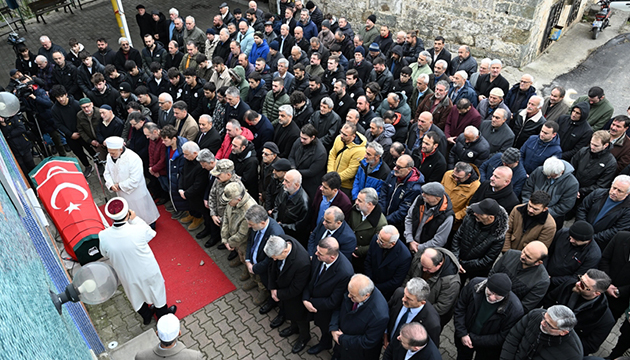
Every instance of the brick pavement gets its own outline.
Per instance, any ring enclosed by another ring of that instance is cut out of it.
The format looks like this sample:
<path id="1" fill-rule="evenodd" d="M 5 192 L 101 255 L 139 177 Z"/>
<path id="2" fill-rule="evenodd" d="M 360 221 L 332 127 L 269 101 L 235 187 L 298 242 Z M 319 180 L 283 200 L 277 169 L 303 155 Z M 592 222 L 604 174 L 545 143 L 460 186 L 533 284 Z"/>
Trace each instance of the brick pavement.
<path id="1" fill-rule="evenodd" d="M 299 355 L 291 354 L 291 343 L 296 340 L 297 334 L 288 339 L 281 338 L 276 330 L 269 329 L 269 323 L 276 314 L 275 310 L 266 315 L 260 315 L 252 300 L 257 291 L 244 292 L 240 287 L 242 283 L 238 279 L 241 269 L 230 268 L 226 257 L 228 252 L 215 249 L 205 250 L 235 285 L 237 289 L 183 319 L 181 341 L 189 347 L 200 350 L 210 359 L 329 359 L 330 355 L 324 352 L 316 356 L 307 355 L 305 351 Z M 118 49 L 116 39 L 120 36 L 109 1 L 97 0 L 84 5 L 84 10 L 76 10 L 74 16 L 62 12 L 50 14 L 46 17 L 48 24 L 38 23 L 32 20 L 27 24 L 28 32 L 20 31 L 32 51 L 36 52 L 39 47 L 38 37 L 45 34 L 61 46 L 67 47 L 67 39 L 74 36 L 92 52 L 96 51 L 95 38 L 105 36 L 114 50 Z M 143 326 L 140 316 L 135 313 L 121 288 L 118 293 L 107 302 L 99 305 L 86 305 L 101 339 L 106 346 L 112 341 L 122 344 L 147 330 L 155 327 L 155 321 L 148 326 Z M 191 14 L 196 17 L 198 26 L 203 29 L 211 25 L 212 17 L 217 11 L 218 0 L 201 3 L 186 0 L 177 2 L 177 7 L 183 15 Z M 441 350 L 444 359 L 455 359 L 456 351 L 453 341 L 453 325 L 452 320 L 444 329 L 441 339 Z M 128 13 L 128 23 L 136 49 L 141 47 L 135 17 L 135 5 L 141 1 L 122 1 Z M 0 45 L 0 72 L 13 68 L 15 59 L 13 49 L 3 40 Z M 620 321 L 596 355 L 607 355 L 617 339 Z M 104 204 L 105 200 L 95 174 L 88 180 L 98 205 Z M 145 5 L 159 8 L 166 14 L 173 3 L 162 0 L 157 0 Z M 246 6 L 244 0 L 238 3 L 227 1 L 231 8 L 239 7 L 244 10 Z M 319 335 L 315 328 L 310 345 L 315 344 Z M 197 241 L 202 248 L 203 241 Z"/>

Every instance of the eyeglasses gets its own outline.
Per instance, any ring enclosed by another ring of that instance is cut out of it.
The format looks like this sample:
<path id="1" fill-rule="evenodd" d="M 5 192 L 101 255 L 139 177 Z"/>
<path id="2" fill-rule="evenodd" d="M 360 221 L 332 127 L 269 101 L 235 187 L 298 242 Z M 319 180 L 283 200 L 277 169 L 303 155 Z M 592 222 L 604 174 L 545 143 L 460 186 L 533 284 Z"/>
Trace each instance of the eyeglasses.
<path id="1" fill-rule="evenodd" d="M 274 154 L 272 153 L 266 152 L 262 152 L 262 156 L 271 156 Z"/>
<path id="2" fill-rule="evenodd" d="M 398 170 L 410 167 L 408 166 L 401 166 L 397 164 L 394 166 L 394 169 L 398 169 Z"/>
<path id="3" fill-rule="evenodd" d="M 560 330 L 559 328 L 552 326 L 544 317 L 542 321 L 544 325 L 544 326 L 551 330 Z"/>
<path id="4" fill-rule="evenodd" d="M 583 280 L 583 276 L 577 275 L 578 283 L 579 284 L 577 284 L 579 288 L 585 291 L 592 291 L 592 289 L 587 287 Z"/>

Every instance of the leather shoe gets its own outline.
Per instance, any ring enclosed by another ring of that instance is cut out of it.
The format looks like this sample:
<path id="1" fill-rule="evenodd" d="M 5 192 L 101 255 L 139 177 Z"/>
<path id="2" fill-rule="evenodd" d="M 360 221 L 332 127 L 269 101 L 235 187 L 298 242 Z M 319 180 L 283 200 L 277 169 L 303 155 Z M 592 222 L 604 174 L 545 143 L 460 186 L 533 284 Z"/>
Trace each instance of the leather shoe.
<path id="1" fill-rule="evenodd" d="M 298 330 L 293 328 L 293 326 L 289 326 L 279 332 L 279 335 L 282 337 L 288 337 L 298 332 Z"/>
<path id="2" fill-rule="evenodd" d="M 271 329 L 280 327 L 284 322 L 285 321 L 285 317 L 282 315 L 278 315 L 271 321 L 270 325 Z"/>
<path id="3" fill-rule="evenodd" d="M 218 238 L 213 238 L 215 239 L 210 238 L 204 245 L 204 247 L 209 248 L 214 246 L 218 242 Z"/>
<path id="4" fill-rule="evenodd" d="M 298 353 L 302 351 L 310 340 L 311 339 L 309 335 L 309 337 L 305 339 L 298 339 L 292 348 L 292 353 Z"/>
<path id="5" fill-rule="evenodd" d="M 218 245 L 217 249 L 222 250 L 226 249 L 226 248 L 225 244 L 222 243 Z"/>
<path id="6" fill-rule="evenodd" d="M 238 253 L 234 250 L 232 251 L 231 251 L 227 258 L 230 261 L 234 259 L 238 256 Z"/>
<path id="7" fill-rule="evenodd" d="M 173 305 L 168 308 L 168 312 L 172 314 L 175 314 L 177 310 L 177 306 L 175 305 Z"/>
<path id="8" fill-rule="evenodd" d="M 307 351 L 308 354 L 315 355 L 325 350 L 329 350 L 331 348 L 329 347 L 327 348 L 325 347 L 320 343 L 317 344 L 309 348 Z"/>
<path id="9" fill-rule="evenodd" d="M 195 235 L 196 239 L 202 239 L 209 235 L 210 235 L 210 231 L 208 227 L 205 227 L 202 231 Z"/>
<path id="10" fill-rule="evenodd" d="M 163 198 L 159 198 L 156 202 L 156 206 L 158 206 L 166 204 L 168 201 L 168 200 Z"/>
<path id="11" fill-rule="evenodd" d="M 259 313 L 262 314 L 266 314 L 271 311 L 271 310 L 277 306 L 277 303 L 274 301 L 270 300 L 268 301 L 259 309 Z"/>

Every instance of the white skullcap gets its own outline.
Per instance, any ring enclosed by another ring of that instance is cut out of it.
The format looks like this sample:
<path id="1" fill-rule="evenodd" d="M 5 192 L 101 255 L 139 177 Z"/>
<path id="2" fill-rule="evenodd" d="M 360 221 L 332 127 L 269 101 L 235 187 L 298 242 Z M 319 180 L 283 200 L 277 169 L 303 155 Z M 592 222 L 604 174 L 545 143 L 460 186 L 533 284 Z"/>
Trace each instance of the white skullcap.
<path id="1" fill-rule="evenodd" d="M 173 314 L 166 314 L 159 319 L 157 323 L 157 330 L 159 339 L 164 342 L 170 342 L 176 339 L 179 334 L 180 330 L 180 323 L 178 318 Z"/>
<path id="2" fill-rule="evenodd" d="M 113 137 L 109 137 L 105 140 L 105 144 L 108 149 L 122 149 L 124 144 L 124 139 L 120 137 L 116 136 L 111 136 Z"/>

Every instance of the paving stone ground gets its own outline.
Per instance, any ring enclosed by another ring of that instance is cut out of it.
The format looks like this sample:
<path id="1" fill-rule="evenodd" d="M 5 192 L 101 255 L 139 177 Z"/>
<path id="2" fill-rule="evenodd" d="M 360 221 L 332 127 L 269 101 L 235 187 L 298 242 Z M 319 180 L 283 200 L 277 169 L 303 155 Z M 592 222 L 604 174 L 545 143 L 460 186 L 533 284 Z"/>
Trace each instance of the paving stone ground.
<path id="1" fill-rule="evenodd" d="M 298 355 L 291 353 L 291 343 L 296 340 L 297 334 L 288 339 L 280 338 L 277 330 L 270 329 L 269 323 L 276 314 L 275 310 L 266 315 L 260 315 L 252 300 L 257 290 L 246 292 L 241 289 L 242 284 L 238 279 L 241 269 L 228 267 L 227 252 L 215 248 L 206 251 L 235 285 L 237 289 L 183 319 L 181 341 L 187 346 L 201 351 L 210 359 L 330 359 L 330 353 L 323 352 L 316 356 L 307 355 L 305 351 Z M 75 37 L 91 52 L 96 51 L 95 39 L 105 35 L 113 49 L 118 49 L 116 40 L 120 35 L 109 1 L 97 0 L 85 4 L 82 10 L 76 10 L 74 15 L 57 12 L 46 16 L 47 25 L 30 20 L 27 24 L 28 32 L 18 31 L 25 38 L 30 49 L 36 53 L 39 46 L 38 37 L 46 34 L 56 43 L 66 48 L 68 38 Z M 155 328 L 155 321 L 148 326 L 143 326 L 140 316 L 135 313 L 121 288 L 118 293 L 107 302 L 99 305 L 88 306 L 88 310 L 101 339 L 106 346 L 113 341 L 123 344 L 148 329 Z M 218 0 L 199 2 L 188 0 L 173 2 L 158 0 L 144 4 L 151 10 L 156 7 L 166 14 L 173 4 L 184 15 L 192 14 L 197 20 L 198 27 L 205 29 L 211 25 L 212 17 L 217 11 Z M 455 359 L 456 351 L 453 341 L 453 325 L 452 320 L 444 329 L 441 339 L 441 351 L 444 359 Z M 4 41 L 0 41 L 0 74 L 6 73 L 14 66 L 15 58 L 12 48 Z M 132 39 L 137 48 L 141 47 L 134 15 L 136 2 L 122 1 L 129 15 L 127 16 Z M 603 356 L 609 353 L 617 339 L 621 319 L 597 354 Z M 97 178 L 94 173 L 89 180 L 92 192 L 99 206 L 106 201 Z M 227 1 L 231 8 L 238 7 L 244 10 L 247 6 L 244 1 L 235 2 Z M 314 345 L 319 337 L 319 331 L 315 328 L 310 345 Z M 198 242 L 202 249 L 204 240 Z"/>

